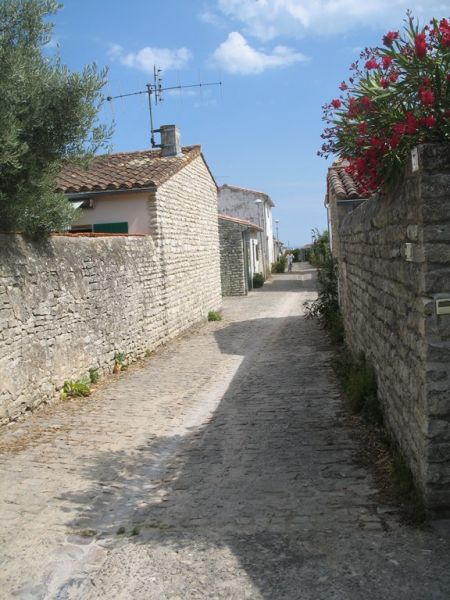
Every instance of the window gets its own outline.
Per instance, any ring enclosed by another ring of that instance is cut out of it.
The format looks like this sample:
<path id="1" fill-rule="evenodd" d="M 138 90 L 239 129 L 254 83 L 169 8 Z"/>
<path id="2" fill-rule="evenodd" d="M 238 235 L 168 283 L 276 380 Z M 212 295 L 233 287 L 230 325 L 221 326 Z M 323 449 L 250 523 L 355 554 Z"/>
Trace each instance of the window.
<path id="1" fill-rule="evenodd" d="M 255 243 L 254 247 L 255 253 L 255 262 L 258 262 L 259 260 L 259 247 L 258 243 Z"/>
<path id="2" fill-rule="evenodd" d="M 94 207 L 94 199 L 92 198 L 85 198 L 87 199 L 79 200 L 71 200 L 72 205 L 74 208 L 87 209 L 93 209 Z"/>

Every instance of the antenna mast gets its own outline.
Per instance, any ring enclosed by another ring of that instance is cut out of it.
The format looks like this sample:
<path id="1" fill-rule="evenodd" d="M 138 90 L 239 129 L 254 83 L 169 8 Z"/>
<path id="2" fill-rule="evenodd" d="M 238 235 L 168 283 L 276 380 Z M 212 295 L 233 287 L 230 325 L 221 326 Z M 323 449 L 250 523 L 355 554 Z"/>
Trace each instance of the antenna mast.
<path id="1" fill-rule="evenodd" d="M 150 127 L 151 135 L 150 139 L 152 148 L 158 148 L 162 145 L 155 142 L 155 133 L 159 133 L 160 129 L 154 129 L 153 114 L 153 101 L 156 106 L 163 101 L 162 93 L 165 91 L 174 90 L 180 90 L 190 88 L 222 85 L 222 82 L 213 82 L 184 85 L 171 86 L 167 87 L 162 87 L 162 79 L 161 74 L 162 70 L 154 66 L 153 83 L 146 83 L 146 90 L 145 90 L 119 95 L 106 97 L 107 101 L 132 96 L 146 94 L 148 95 L 148 101 L 150 121 Z"/>

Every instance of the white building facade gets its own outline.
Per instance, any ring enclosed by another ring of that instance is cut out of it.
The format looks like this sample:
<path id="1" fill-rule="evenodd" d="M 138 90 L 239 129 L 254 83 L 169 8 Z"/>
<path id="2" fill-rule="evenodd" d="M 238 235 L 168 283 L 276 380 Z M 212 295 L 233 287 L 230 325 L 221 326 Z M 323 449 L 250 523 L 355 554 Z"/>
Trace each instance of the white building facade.
<path id="1" fill-rule="evenodd" d="M 252 244 L 252 260 L 266 277 L 270 276 L 271 270 L 271 266 L 275 259 L 274 255 L 273 228 L 272 209 L 275 205 L 268 194 L 258 191 L 225 184 L 218 189 L 218 198 L 219 212 L 225 215 L 249 221 L 261 228 Z"/>

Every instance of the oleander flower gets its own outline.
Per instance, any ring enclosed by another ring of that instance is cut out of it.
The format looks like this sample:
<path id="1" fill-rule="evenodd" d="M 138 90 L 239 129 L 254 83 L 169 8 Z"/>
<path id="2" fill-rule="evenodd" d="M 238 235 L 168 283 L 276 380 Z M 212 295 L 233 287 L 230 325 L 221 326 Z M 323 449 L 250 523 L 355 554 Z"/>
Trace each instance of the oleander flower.
<path id="1" fill-rule="evenodd" d="M 377 69 L 379 66 L 375 58 L 372 58 L 365 63 L 365 68 L 369 70 L 373 69 Z"/>
<path id="2" fill-rule="evenodd" d="M 415 36 L 415 50 L 416 56 L 420 59 L 424 58 L 426 55 L 427 51 L 426 34 L 424 33 L 420 33 Z"/>
<path id="3" fill-rule="evenodd" d="M 383 38 L 383 42 L 386 46 L 390 47 L 392 46 L 394 41 L 399 37 L 399 32 L 393 31 L 389 31 Z"/>
<path id="4" fill-rule="evenodd" d="M 435 97 L 431 89 L 425 88 L 420 91 L 420 99 L 423 105 L 433 105 L 435 101 Z"/>
<path id="5" fill-rule="evenodd" d="M 450 142 L 450 24 L 447 18 L 433 19 L 430 24 L 420 28 L 411 13 L 407 12 L 408 19 L 402 35 L 397 31 L 389 31 L 383 38 L 384 47 L 366 48 L 351 66 L 351 76 L 339 85 L 340 92 L 346 92 L 324 106 L 324 118 L 326 126 L 322 135 L 324 142 L 319 154 L 326 157 L 334 153 L 348 161 L 348 171 L 355 179 L 361 193 L 369 193 L 391 184 L 399 177 L 402 171 L 399 167 L 407 161 L 412 147 L 424 142 Z"/>
<path id="6" fill-rule="evenodd" d="M 419 120 L 419 124 L 430 128 L 435 126 L 436 122 L 436 117 L 433 115 L 429 115 L 420 119 Z"/>

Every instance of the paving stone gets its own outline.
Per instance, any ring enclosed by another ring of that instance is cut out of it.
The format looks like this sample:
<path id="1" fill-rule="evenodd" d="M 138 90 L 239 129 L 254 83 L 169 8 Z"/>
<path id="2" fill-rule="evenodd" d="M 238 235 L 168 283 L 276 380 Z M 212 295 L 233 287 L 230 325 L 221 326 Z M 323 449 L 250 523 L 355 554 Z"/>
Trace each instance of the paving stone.
<path id="1" fill-rule="evenodd" d="M 314 298 L 311 270 L 303 264 L 296 273 L 275 276 L 274 281 L 245 297 L 225 299 L 224 321 L 205 324 L 201 329 L 169 344 L 145 362 L 101 386 L 86 400 L 62 403 L 3 430 L 0 441 L 2 447 L 0 497 L 5 518 L 0 529 L 1 554 L 0 597 L 140 600 L 189 599 L 355 600 L 395 598 L 399 600 L 449 599 L 450 593 L 450 550 L 445 528 L 422 532 L 399 525 L 394 507 L 379 505 L 372 476 L 357 463 L 355 449 L 331 367 L 334 352 L 316 324 L 304 318 L 303 301 Z"/>

